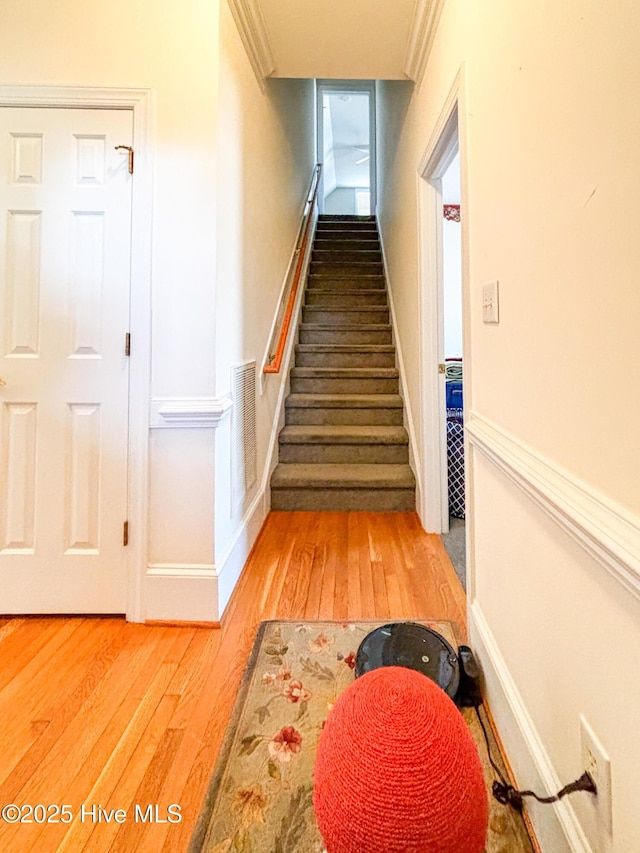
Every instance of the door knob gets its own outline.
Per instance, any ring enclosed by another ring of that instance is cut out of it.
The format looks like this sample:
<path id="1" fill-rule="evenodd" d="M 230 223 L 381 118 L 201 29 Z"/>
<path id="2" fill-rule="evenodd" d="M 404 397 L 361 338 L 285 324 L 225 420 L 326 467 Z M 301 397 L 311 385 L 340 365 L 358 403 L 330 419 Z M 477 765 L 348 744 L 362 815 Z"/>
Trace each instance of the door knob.
<path id="1" fill-rule="evenodd" d="M 0 379 L 0 387 L 6 386 L 6 382 L 1 376 Z"/>

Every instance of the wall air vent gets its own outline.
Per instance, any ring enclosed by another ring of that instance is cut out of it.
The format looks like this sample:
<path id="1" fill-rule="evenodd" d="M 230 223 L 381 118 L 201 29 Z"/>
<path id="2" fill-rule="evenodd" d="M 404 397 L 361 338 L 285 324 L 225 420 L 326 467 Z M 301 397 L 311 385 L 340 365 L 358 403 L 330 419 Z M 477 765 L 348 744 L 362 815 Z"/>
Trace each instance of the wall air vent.
<path id="1" fill-rule="evenodd" d="M 232 421 L 232 452 L 231 456 L 232 468 L 232 507 L 235 509 L 257 482 L 256 412 L 256 360 L 232 366 L 232 394 L 233 398 Z"/>

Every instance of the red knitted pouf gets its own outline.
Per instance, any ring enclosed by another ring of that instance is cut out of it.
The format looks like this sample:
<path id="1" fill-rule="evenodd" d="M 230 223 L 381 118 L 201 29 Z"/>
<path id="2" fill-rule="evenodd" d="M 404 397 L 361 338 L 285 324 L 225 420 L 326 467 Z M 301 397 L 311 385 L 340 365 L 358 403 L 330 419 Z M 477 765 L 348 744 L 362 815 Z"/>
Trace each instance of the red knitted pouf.
<path id="1" fill-rule="evenodd" d="M 484 850 L 488 819 L 488 796 L 477 748 L 458 708 L 435 682 L 415 670 L 395 666 L 377 668 L 360 677 L 343 692 L 330 713 L 319 741 L 314 773 L 314 805 L 318 826 L 328 853 L 480 853 Z"/>

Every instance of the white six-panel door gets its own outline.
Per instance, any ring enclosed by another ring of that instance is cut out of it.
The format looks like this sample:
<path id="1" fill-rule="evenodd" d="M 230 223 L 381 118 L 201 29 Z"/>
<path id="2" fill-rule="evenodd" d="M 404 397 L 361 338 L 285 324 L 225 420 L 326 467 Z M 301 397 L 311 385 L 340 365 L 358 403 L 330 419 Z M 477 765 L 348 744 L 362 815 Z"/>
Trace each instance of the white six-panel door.
<path id="1" fill-rule="evenodd" d="M 124 613 L 128 597 L 123 527 L 127 514 L 128 374 L 125 335 L 128 330 L 130 281 L 131 183 L 126 152 L 115 151 L 115 145 L 132 145 L 133 115 L 130 110 L 11 108 L 0 109 L 0 613 Z"/>

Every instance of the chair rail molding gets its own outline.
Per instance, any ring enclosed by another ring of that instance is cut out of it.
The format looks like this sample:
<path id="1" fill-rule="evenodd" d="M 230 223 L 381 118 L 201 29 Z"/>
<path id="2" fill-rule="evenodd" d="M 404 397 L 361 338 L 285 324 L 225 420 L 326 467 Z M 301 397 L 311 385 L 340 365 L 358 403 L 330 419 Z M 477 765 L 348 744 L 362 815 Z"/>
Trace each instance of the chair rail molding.
<path id="1" fill-rule="evenodd" d="M 236 24 L 237 28 L 260 87 L 264 91 L 264 80 L 275 72 L 275 64 L 269 39 L 261 9 L 257 0 L 229 0 L 229 6 Z"/>
<path id="2" fill-rule="evenodd" d="M 151 429 L 166 428 L 217 428 L 222 420 L 229 415 L 233 404 L 231 398 L 226 395 L 218 398 L 212 397 L 182 398 L 184 397 L 162 398 L 153 398 L 151 402 L 150 425 Z"/>
<path id="3" fill-rule="evenodd" d="M 475 412 L 471 412 L 465 425 L 470 447 L 480 452 L 502 471 L 572 538 L 634 596 L 640 600 L 640 518 L 557 465 L 514 436 Z"/>
<path id="4" fill-rule="evenodd" d="M 423 77 L 435 37 L 437 28 L 444 4 L 444 0 L 417 0 L 409 36 L 403 70 L 407 77 L 419 86 Z"/>

